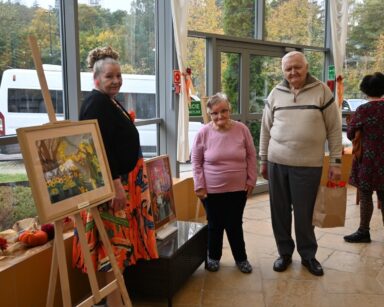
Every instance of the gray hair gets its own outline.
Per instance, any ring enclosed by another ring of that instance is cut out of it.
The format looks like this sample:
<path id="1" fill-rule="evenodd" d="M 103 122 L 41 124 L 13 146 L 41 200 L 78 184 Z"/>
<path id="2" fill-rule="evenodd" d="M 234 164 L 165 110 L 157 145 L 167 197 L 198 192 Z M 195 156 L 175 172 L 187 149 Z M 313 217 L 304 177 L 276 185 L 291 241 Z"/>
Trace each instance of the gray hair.
<path id="1" fill-rule="evenodd" d="M 109 46 L 105 46 L 107 47 L 99 47 L 94 49 L 90 51 L 87 57 L 87 59 L 88 67 L 93 70 L 94 76 L 95 77 L 97 77 L 102 71 L 103 73 L 104 65 L 107 64 L 114 64 L 119 65 L 119 53 Z"/>
<path id="2" fill-rule="evenodd" d="M 286 53 L 282 58 L 281 62 L 282 66 L 282 68 L 283 70 L 283 66 L 286 60 L 291 57 L 298 55 L 302 58 L 305 64 L 308 65 L 308 62 L 305 56 L 302 52 L 298 51 L 293 51 Z"/>
<path id="3" fill-rule="evenodd" d="M 110 57 L 102 59 L 96 61 L 94 64 L 93 69 L 94 77 L 96 77 L 101 73 L 104 71 L 104 67 L 107 63 L 108 64 L 120 65 L 118 61 L 112 58 L 108 58 Z"/>
<path id="4" fill-rule="evenodd" d="M 231 109 L 231 105 L 228 98 L 226 94 L 221 92 L 219 92 L 210 97 L 207 103 L 207 109 L 210 110 L 211 110 L 213 106 L 217 104 L 222 102 L 226 102 L 228 105 L 230 111 Z"/>

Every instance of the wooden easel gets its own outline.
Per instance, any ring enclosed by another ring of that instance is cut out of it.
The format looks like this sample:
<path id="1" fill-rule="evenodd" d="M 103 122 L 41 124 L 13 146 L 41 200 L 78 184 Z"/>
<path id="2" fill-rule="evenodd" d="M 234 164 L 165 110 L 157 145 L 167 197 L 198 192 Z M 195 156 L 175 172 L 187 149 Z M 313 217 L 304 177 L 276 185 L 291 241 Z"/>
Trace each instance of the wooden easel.
<path id="1" fill-rule="evenodd" d="M 76 306 L 91 306 L 110 294 L 115 290 L 119 290 L 125 306 L 132 306 L 124 281 L 123 277 L 119 269 L 110 243 L 98 210 L 96 206 L 91 207 L 91 204 L 89 207 L 95 221 L 101 240 L 105 247 L 111 264 L 115 279 L 101 289 L 99 287 L 89 248 L 86 239 L 85 228 L 79 212 L 74 212 L 74 216 L 79 236 L 80 243 L 84 256 L 84 261 L 86 266 L 91 289 L 92 295 Z M 65 248 L 63 236 L 63 221 L 65 217 L 54 222 L 55 230 L 55 234 L 50 275 L 46 307 L 54 306 L 54 299 L 58 273 L 59 271 L 63 305 L 64 307 L 68 307 L 72 306 L 69 283 L 67 264 L 65 254 Z M 51 125 L 57 122 L 51 98 L 49 92 L 43 69 L 40 55 L 35 37 L 29 35 L 29 42 L 32 52 L 33 58 L 41 87 L 42 92 L 49 119 Z"/>

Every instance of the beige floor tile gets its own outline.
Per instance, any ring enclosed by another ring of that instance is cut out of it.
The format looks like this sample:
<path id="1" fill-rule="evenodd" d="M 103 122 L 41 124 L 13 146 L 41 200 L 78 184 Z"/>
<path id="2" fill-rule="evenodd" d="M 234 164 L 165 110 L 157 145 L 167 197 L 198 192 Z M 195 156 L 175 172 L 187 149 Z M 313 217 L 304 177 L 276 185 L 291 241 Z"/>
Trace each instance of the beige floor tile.
<path id="1" fill-rule="evenodd" d="M 300 257 L 296 250 L 293 255 L 293 262 L 285 272 L 280 273 L 273 271 L 272 266 L 278 255 L 271 224 L 268 193 L 254 196 L 249 199 L 244 213 L 243 228 L 248 258 L 253 267 L 253 272 L 249 274 L 243 274 L 237 269 L 226 236 L 223 243 L 223 252 L 220 271 L 214 273 L 206 271 L 203 265 L 192 275 L 173 298 L 173 307 L 223 307 L 227 306 L 244 307 L 376 307 L 384 306 L 384 229 L 381 213 L 375 204 L 371 225 L 371 234 L 372 242 L 368 244 L 353 244 L 345 242 L 343 237 L 357 230 L 359 223 L 360 206 L 356 205 L 355 188 L 348 186 L 347 195 L 347 207 L 345 227 L 329 228 L 325 229 L 315 228 L 319 246 L 316 257 L 322 263 L 325 275 L 321 277 L 313 276 L 302 266 Z M 142 299 L 133 299 L 133 306 L 146 307 L 168 306 L 166 299 Z"/>
<path id="2" fill-rule="evenodd" d="M 268 280 L 263 283 L 263 291 L 265 294 L 266 306 L 282 306 L 287 307 L 306 306 L 321 307 L 330 306 L 325 292 L 321 284 L 315 280 L 314 281 L 304 280 L 282 280 Z"/>

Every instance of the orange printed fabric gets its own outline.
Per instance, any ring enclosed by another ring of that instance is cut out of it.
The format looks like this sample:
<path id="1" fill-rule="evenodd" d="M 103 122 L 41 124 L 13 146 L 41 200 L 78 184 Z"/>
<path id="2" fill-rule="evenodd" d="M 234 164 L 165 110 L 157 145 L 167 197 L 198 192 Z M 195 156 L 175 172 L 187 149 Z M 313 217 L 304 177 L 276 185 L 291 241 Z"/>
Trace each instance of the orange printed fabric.
<path id="1" fill-rule="evenodd" d="M 123 176 L 122 181 L 127 197 L 127 205 L 125 209 L 121 210 L 114 210 L 109 203 L 104 203 L 98 207 L 106 231 L 110 240 L 116 260 L 120 269 L 134 264 L 140 259 L 146 259 L 146 260 L 158 258 L 156 243 L 155 230 L 153 218 L 150 207 L 147 175 L 143 159 L 140 158 L 134 170 L 130 172 L 127 176 Z M 86 237 L 95 269 L 99 271 L 108 271 L 111 267 L 106 251 L 100 239 L 93 217 L 89 211 L 84 211 L 80 213 L 86 230 Z M 84 258 L 76 228 L 75 231 L 72 257 L 74 267 L 87 271 L 84 262 Z"/>

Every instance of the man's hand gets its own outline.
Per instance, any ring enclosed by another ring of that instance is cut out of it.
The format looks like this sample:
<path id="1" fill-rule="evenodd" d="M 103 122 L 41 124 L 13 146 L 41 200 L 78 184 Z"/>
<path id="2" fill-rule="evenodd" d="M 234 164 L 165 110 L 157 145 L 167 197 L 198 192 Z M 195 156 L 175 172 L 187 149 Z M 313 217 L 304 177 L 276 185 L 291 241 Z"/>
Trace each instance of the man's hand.
<path id="1" fill-rule="evenodd" d="M 265 180 L 268 180 L 268 174 L 267 163 L 262 163 L 260 167 L 261 167 L 261 174 Z"/>
<path id="2" fill-rule="evenodd" d="M 342 167 L 333 165 L 329 167 L 328 178 L 329 180 L 334 181 L 339 181 L 341 178 L 341 168 Z"/>

